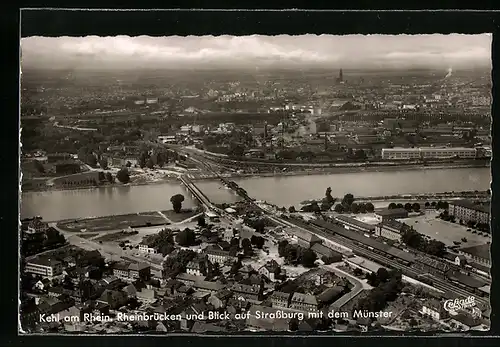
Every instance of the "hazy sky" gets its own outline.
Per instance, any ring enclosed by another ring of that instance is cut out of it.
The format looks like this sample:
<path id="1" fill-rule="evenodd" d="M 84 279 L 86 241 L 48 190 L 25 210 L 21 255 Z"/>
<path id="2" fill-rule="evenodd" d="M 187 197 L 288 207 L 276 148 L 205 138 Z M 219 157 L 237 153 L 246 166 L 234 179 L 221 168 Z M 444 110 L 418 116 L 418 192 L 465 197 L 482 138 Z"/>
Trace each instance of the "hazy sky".
<path id="1" fill-rule="evenodd" d="M 91 36 L 85 37 L 30 37 L 21 39 L 22 61 L 23 67 L 56 68 L 137 68 L 141 66 L 157 68 L 194 68 L 225 67 L 229 68 L 278 67 L 307 67 L 358 68 L 421 67 L 438 68 L 485 67 L 490 66 L 491 35 L 454 35 L 370 35 L 366 36 L 358 35 L 336 36 L 329 35 L 273 36 L 210 36 L 130 37 L 126 36 L 104 37 Z"/>

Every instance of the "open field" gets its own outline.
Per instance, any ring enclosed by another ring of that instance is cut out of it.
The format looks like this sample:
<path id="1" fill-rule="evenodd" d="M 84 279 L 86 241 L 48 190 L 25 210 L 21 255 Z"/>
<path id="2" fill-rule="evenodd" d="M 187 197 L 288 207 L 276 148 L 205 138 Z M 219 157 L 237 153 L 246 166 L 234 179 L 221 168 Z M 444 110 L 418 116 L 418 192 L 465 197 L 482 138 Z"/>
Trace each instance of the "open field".
<path id="1" fill-rule="evenodd" d="M 135 235 L 135 233 L 128 231 L 118 231 L 120 232 L 108 233 L 97 238 L 93 239 L 93 241 L 98 242 L 102 241 L 103 242 L 110 242 L 120 240 L 126 237 L 130 236 Z"/>
<path id="2" fill-rule="evenodd" d="M 99 235 L 99 233 L 81 233 L 77 235 L 79 237 L 85 239 L 89 239 L 95 237 Z"/>
<path id="3" fill-rule="evenodd" d="M 172 210 L 167 210 L 159 212 L 163 214 L 172 222 L 175 223 L 179 223 L 200 213 L 200 211 L 192 210 L 181 210 L 180 213 L 176 213 Z"/>
<path id="4" fill-rule="evenodd" d="M 99 232 L 104 231 L 125 229 L 129 227 L 145 226 L 149 224 L 152 225 L 167 224 L 167 221 L 158 212 L 146 212 L 143 213 L 120 215 L 86 219 L 65 221 L 61 221 L 57 225 L 61 228 L 68 231 L 77 232 L 87 231 L 90 232 Z"/>
<path id="5" fill-rule="evenodd" d="M 487 236 L 481 236 L 477 233 L 475 234 L 471 231 L 467 231 L 468 227 L 460 225 L 459 223 L 452 223 L 436 218 L 438 214 L 436 211 L 427 211 L 424 215 L 402 219 L 399 220 L 411 226 L 420 233 L 442 242 L 449 246 L 453 246 L 455 241 L 462 243 L 463 246 L 471 246 L 479 244 L 483 244 L 491 240 L 491 237 Z M 463 237 L 467 238 L 467 242 L 461 242 Z"/>

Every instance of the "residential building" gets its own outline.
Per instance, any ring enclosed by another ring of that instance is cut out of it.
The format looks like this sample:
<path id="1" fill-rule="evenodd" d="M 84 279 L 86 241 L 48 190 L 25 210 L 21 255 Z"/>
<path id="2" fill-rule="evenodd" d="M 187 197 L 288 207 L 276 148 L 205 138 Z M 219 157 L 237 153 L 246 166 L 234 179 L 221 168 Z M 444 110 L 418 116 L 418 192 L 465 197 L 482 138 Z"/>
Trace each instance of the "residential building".
<path id="1" fill-rule="evenodd" d="M 158 249 L 156 247 L 152 247 L 147 244 L 143 242 L 142 241 L 139 245 L 138 250 L 141 252 L 152 254 L 154 254 L 158 253 Z"/>
<path id="2" fill-rule="evenodd" d="M 197 291 L 207 293 L 215 293 L 221 290 L 225 287 L 224 285 L 218 282 L 214 282 L 202 280 L 198 280 L 193 284 L 193 288 Z"/>
<path id="3" fill-rule="evenodd" d="M 186 273 L 190 275 L 198 276 L 202 276 L 205 272 L 206 271 L 205 262 L 200 260 L 193 260 L 188 263 L 186 267 Z"/>
<path id="4" fill-rule="evenodd" d="M 299 245 L 303 247 L 310 248 L 313 244 L 317 243 L 321 243 L 321 239 L 320 239 L 315 235 L 301 230 L 296 228 L 291 228 L 286 230 L 285 230 L 287 234 L 295 240 Z"/>
<path id="5" fill-rule="evenodd" d="M 471 222 L 489 224 L 491 219 L 490 216 L 490 205 L 481 205 L 475 204 L 471 201 L 467 200 L 460 200 L 458 201 L 453 201 L 449 202 L 448 212 L 450 216 L 454 216 L 458 220 L 462 220 L 464 223 Z"/>
<path id="6" fill-rule="evenodd" d="M 176 143 L 177 141 L 177 139 L 175 135 L 165 135 L 163 136 L 158 136 L 158 142 L 166 144 L 167 143 Z"/>
<path id="7" fill-rule="evenodd" d="M 129 276 L 131 279 L 135 279 L 148 280 L 151 278 L 151 266 L 146 263 L 133 263 L 129 265 Z"/>
<path id="8" fill-rule="evenodd" d="M 435 299 L 430 299 L 425 301 L 420 312 L 424 315 L 429 316 L 433 319 L 437 321 L 447 318 L 448 314 L 446 310 L 444 310 L 444 305 L 439 300 Z"/>
<path id="9" fill-rule="evenodd" d="M 149 264 L 143 263 L 137 263 L 119 262 L 114 265 L 113 270 L 113 275 L 119 278 L 126 280 L 137 280 L 135 279 L 147 280 L 151 278 L 151 268 Z"/>
<path id="10" fill-rule="evenodd" d="M 292 293 L 287 293 L 278 291 L 274 291 L 270 298 L 272 303 L 272 307 L 275 308 L 288 308 L 290 304 L 291 294 Z"/>
<path id="11" fill-rule="evenodd" d="M 144 303 L 154 303 L 158 298 L 156 291 L 150 285 L 146 285 L 148 286 L 141 288 L 141 290 L 136 292 L 136 296 L 138 300 Z"/>
<path id="12" fill-rule="evenodd" d="M 232 291 L 225 289 L 223 289 L 219 291 L 210 295 L 207 302 L 213 306 L 217 309 L 224 308 L 226 305 L 229 299 L 233 296 L 233 292 L 230 292 Z"/>
<path id="13" fill-rule="evenodd" d="M 203 275 L 202 277 L 185 273 L 181 273 L 176 276 L 176 280 L 177 280 L 189 286 L 194 284 L 196 282 L 204 279 Z"/>
<path id="14" fill-rule="evenodd" d="M 47 223 L 43 222 L 40 218 L 35 218 L 29 222 L 26 232 L 28 234 L 37 234 L 46 232 L 49 228 Z"/>
<path id="15" fill-rule="evenodd" d="M 116 309 L 121 307 L 127 303 L 128 299 L 127 294 L 122 291 L 114 290 L 110 290 L 106 289 L 97 300 L 98 303 L 103 303 L 109 305 L 110 309 Z"/>
<path id="16" fill-rule="evenodd" d="M 291 308 L 298 310 L 305 311 L 317 311 L 318 309 L 318 303 L 316 298 L 314 295 L 298 293 L 294 293 L 291 300 L 290 307 Z"/>
<path id="17" fill-rule="evenodd" d="M 261 296 L 263 291 L 263 287 L 260 285 L 250 285 L 235 283 L 230 289 L 234 294 L 236 298 L 242 298 L 257 301 L 261 300 Z"/>
<path id="18" fill-rule="evenodd" d="M 395 240 L 400 240 L 401 234 L 411 228 L 405 224 L 391 219 L 387 219 L 389 220 L 385 220 L 376 227 L 376 235 L 381 236 L 388 239 Z"/>
<path id="19" fill-rule="evenodd" d="M 231 256 L 229 252 L 230 251 L 225 251 L 221 249 L 218 247 L 208 247 L 203 251 L 207 256 L 209 261 L 213 263 L 217 263 L 222 264 L 226 263 L 228 261 L 235 261 L 238 259 L 234 256 Z"/>
<path id="20" fill-rule="evenodd" d="M 25 272 L 34 274 L 39 275 L 50 278 L 62 274 L 63 270 L 62 263 L 54 259 L 42 257 L 38 257 L 40 258 L 30 260 L 26 263 Z"/>
<path id="21" fill-rule="evenodd" d="M 275 260 L 271 260 L 261 267 L 259 268 L 258 273 L 265 276 L 271 280 L 272 281 L 276 280 L 275 279 L 275 275 L 279 273 L 281 269 L 279 265 Z"/>
<path id="22" fill-rule="evenodd" d="M 378 220 L 383 221 L 389 220 L 392 219 L 398 219 L 407 218 L 408 216 L 408 211 L 403 208 L 396 208 L 392 209 L 386 209 L 380 210 L 375 212 L 375 216 Z"/>
<path id="23" fill-rule="evenodd" d="M 483 245 L 478 245 L 459 249 L 459 254 L 464 256 L 469 259 L 478 264 L 490 267 L 491 265 L 490 244 L 481 244 Z"/>
<path id="24" fill-rule="evenodd" d="M 230 243 L 233 237 L 235 237 L 235 232 L 232 228 L 224 229 L 223 240 Z"/>
<path id="25" fill-rule="evenodd" d="M 345 228 L 349 230 L 350 229 L 367 233 L 374 233 L 375 231 L 375 226 L 373 225 L 362 222 L 354 218 L 349 217 L 342 215 L 340 215 L 335 217 L 335 221 L 336 220 L 341 223 L 344 227 Z"/>

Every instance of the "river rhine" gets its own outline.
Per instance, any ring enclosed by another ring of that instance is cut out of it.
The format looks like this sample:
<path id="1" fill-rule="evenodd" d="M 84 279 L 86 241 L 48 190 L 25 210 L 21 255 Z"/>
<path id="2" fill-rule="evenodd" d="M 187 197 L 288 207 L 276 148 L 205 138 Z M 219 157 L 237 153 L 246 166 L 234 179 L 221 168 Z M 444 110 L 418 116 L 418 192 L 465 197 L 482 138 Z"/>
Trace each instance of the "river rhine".
<path id="1" fill-rule="evenodd" d="M 323 197 L 327 187 L 331 187 L 333 196 L 340 197 L 347 193 L 351 193 L 355 196 L 376 196 L 402 194 L 480 190 L 487 190 L 490 186 L 491 176 L 489 168 L 461 168 L 457 169 L 437 169 L 396 171 L 342 173 L 323 175 L 261 177 L 237 179 L 235 181 L 248 192 L 250 196 L 282 206 L 298 205 L 301 201 Z M 170 182 L 157 184 L 64 191 L 38 192 L 22 193 L 21 218 L 39 215 L 48 221 L 108 215 L 171 209 L 170 196 L 180 193 L 186 197 L 183 207 L 192 207 L 195 203 L 183 186 Z M 216 181 L 201 181 L 196 183 L 214 203 L 235 202 L 239 197 Z"/>

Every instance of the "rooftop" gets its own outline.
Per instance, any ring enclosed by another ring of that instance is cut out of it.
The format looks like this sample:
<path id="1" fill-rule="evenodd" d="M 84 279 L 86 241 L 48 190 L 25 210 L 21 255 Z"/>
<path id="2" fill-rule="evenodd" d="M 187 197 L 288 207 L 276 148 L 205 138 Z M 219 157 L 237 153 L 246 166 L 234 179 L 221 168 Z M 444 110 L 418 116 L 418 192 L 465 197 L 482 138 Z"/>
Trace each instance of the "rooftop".
<path id="1" fill-rule="evenodd" d="M 490 245 L 488 244 L 481 244 L 483 245 L 478 245 L 469 247 L 461 248 L 460 251 L 464 253 L 484 259 L 489 260 L 491 259 L 490 252 Z"/>
<path id="2" fill-rule="evenodd" d="M 490 213 L 490 204 L 480 205 L 476 204 L 469 200 L 456 200 L 458 201 L 453 201 L 448 204 L 462 207 L 470 209 L 477 211 L 488 213 Z"/>
<path id="3" fill-rule="evenodd" d="M 403 208 L 397 208 L 393 209 L 386 209 L 380 210 L 375 212 L 376 215 L 383 216 L 388 216 L 404 214 L 409 213 Z"/>
<path id="4" fill-rule="evenodd" d="M 314 295 L 298 293 L 294 293 L 292 298 L 292 302 L 298 302 L 312 305 L 316 305 L 318 304 L 315 296 Z"/>
<path id="5" fill-rule="evenodd" d="M 375 230 L 375 226 L 370 224 L 365 223 L 354 218 L 342 215 L 338 215 L 340 216 L 335 217 L 336 220 L 354 225 L 364 229 L 371 230 Z"/>

